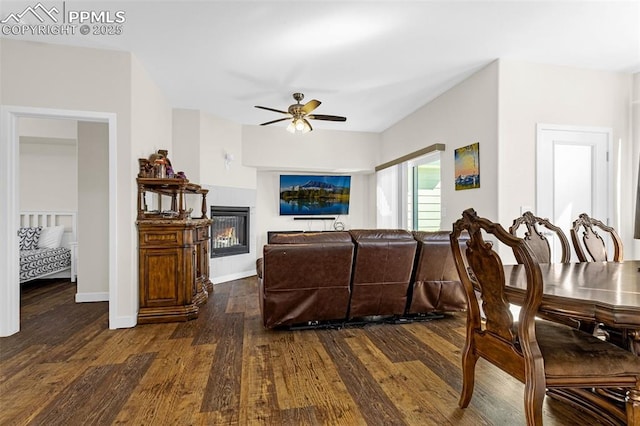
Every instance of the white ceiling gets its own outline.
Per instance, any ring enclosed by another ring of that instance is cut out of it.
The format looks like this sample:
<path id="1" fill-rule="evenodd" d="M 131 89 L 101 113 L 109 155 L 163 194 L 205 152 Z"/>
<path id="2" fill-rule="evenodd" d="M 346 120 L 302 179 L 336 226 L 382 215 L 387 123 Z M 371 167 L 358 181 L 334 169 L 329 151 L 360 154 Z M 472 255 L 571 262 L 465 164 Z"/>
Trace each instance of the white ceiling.
<path id="1" fill-rule="evenodd" d="M 547 1 L 533 2 L 511 1 L 494 2 L 480 1 L 372 1 L 191 1 L 99 1 L 83 2 L 70 0 L 63 3 L 67 10 L 124 11 L 126 18 L 122 35 L 102 36 L 7 36 L 13 38 L 130 51 L 138 57 L 152 78 L 162 89 L 173 107 L 199 109 L 242 124 L 257 124 L 279 118 L 279 114 L 253 108 L 257 104 L 284 110 L 293 102 L 291 94 L 298 91 L 323 102 L 315 113 L 347 116 L 347 123 L 313 121 L 314 128 L 380 132 L 387 128 L 494 60 L 500 58 L 622 72 L 640 72 L 640 1 Z M 36 4 L 35 0 L 28 2 L 3 1 L 0 5 L 0 19 Z M 59 5 L 64 2 L 42 1 L 45 6 Z M 273 125 L 285 127 L 286 121 Z"/>

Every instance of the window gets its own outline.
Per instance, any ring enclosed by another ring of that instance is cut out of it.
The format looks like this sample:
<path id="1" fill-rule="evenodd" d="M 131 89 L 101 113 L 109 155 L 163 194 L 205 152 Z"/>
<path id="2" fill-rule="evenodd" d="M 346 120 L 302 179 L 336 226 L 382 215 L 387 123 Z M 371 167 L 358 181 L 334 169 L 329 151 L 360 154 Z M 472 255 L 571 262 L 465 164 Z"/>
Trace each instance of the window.
<path id="1" fill-rule="evenodd" d="M 398 228 L 411 230 L 430 231 L 439 230 L 441 222 L 441 193 L 440 152 L 436 151 L 383 168 L 377 172 L 377 228 Z"/>
<path id="2" fill-rule="evenodd" d="M 435 231 L 440 229 L 441 215 L 441 188 L 440 165 L 440 156 L 438 152 L 409 162 L 407 166 L 407 228 L 411 230 L 428 231 Z"/>

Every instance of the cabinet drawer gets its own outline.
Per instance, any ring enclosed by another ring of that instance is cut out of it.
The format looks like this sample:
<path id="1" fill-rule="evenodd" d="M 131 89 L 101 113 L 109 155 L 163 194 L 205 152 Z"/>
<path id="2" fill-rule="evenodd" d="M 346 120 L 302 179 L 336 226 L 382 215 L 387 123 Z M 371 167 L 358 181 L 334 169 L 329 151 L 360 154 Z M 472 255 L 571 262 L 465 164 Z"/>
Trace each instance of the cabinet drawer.
<path id="1" fill-rule="evenodd" d="M 168 230 L 167 229 L 154 231 L 151 230 L 140 233 L 140 242 L 139 240 L 140 247 L 153 246 L 182 246 L 184 243 L 184 233 L 180 230 Z"/>
<path id="2" fill-rule="evenodd" d="M 200 227 L 196 229 L 196 239 L 197 241 L 201 241 L 209 239 L 209 226 L 204 226 L 206 227 Z"/>

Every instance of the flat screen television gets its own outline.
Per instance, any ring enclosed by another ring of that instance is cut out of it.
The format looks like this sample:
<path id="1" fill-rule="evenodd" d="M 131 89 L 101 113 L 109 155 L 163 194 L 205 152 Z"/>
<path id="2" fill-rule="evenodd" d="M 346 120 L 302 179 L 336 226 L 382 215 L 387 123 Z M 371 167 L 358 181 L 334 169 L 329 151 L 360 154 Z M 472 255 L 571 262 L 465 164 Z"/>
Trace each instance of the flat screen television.
<path id="1" fill-rule="evenodd" d="M 291 215 L 295 216 L 310 215 L 341 215 L 349 213 L 350 191 L 351 176 L 302 175 L 280 175 L 280 197 L 279 201 L 280 215 Z"/>

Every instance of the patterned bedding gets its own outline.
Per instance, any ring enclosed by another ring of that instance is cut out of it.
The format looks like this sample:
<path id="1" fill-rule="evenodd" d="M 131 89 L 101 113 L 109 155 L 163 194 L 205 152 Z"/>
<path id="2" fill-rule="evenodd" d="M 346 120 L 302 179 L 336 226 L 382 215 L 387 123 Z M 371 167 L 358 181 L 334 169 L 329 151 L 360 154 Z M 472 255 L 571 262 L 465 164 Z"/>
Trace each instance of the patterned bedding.
<path id="1" fill-rule="evenodd" d="M 31 250 L 20 250 L 20 281 L 21 283 L 35 279 L 64 270 L 70 268 L 71 264 L 71 252 L 69 248 L 60 247 L 58 248 L 47 248 Z"/>

